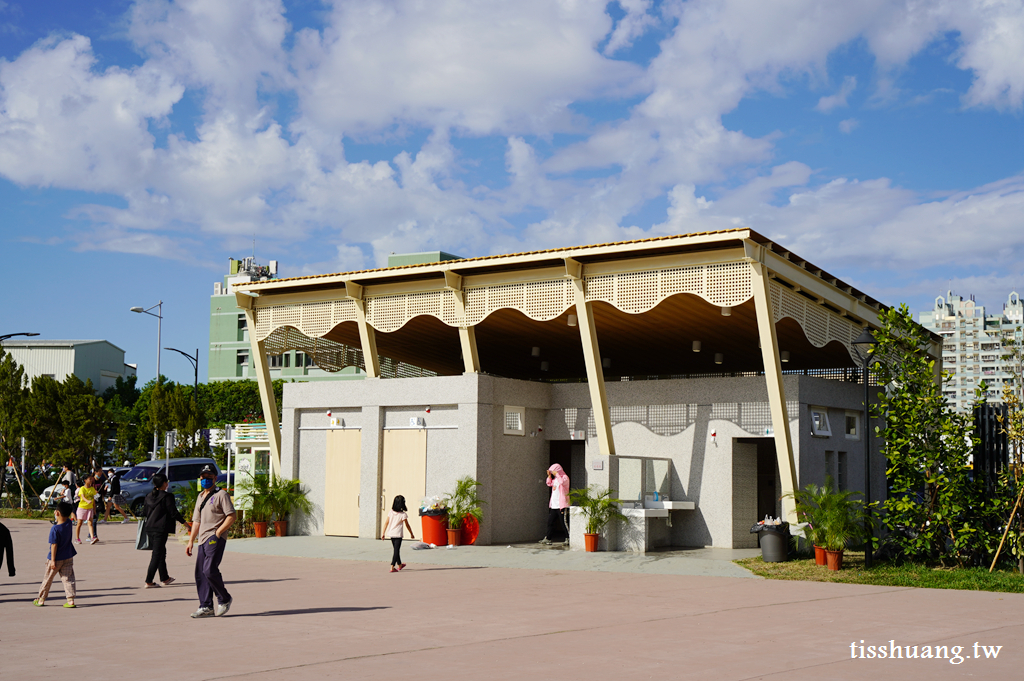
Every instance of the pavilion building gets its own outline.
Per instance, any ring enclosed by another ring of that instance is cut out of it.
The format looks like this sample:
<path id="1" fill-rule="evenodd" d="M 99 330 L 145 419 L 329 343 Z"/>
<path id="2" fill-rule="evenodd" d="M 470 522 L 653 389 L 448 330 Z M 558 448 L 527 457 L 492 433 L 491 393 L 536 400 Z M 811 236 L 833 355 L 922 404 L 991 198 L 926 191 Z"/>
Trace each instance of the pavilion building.
<path id="1" fill-rule="evenodd" d="M 575 487 L 608 486 L 626 503 L 630 524 L 601 537 L 604 548 L 643 551 L 656 546 L 755 547 L 749 527 L 766 514 L 796 521 L 791 491 L 831 476 L 840 488 L 860 491 L 865 479 L 862 371 L 853 342 L 864 329 L 876 329 L 884 305 L 752 230 L 731 230 L 236 284 L 231 287 L 247 321 L 253 361 L 268 422 L 271 466 L 309 486 L 317 511 L 302 522 L 305 533 L 376 538 L 394 495 L 403 494 L 412 510 L 424 498 L 447 493 L 461 475 L 477 478 L 486 505 L 479 543 L 509 543 L 543 537 L 548 493 L 544 470 L 561 462 Z M 330 372 L 358 366 L 367 380 L 285 384 L 281 426 L 271 386 L 268 358 L 298 350 L 315 358 L 316 365 Z M 875 455 L 870 472 L 873 500 L 885 494 L 885 464 Z M 582 543 L 580 523 L 572 523 L 573 544 Z M 941 338 L 935 335 L 930 353 L 941 358 Z"/>

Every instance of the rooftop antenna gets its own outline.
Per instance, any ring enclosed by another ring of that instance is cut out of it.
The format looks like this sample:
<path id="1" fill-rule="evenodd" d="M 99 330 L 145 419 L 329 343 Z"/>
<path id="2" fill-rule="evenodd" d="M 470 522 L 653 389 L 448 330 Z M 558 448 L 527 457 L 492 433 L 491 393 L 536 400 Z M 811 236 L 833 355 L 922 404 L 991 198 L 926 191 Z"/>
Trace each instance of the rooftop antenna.
<path id="1" fill-rule="evenodd" d="M 254 265 L 255 263 L 255 232 L 253 235 L 253 256 L 252 254 L 253 260 Z"/>

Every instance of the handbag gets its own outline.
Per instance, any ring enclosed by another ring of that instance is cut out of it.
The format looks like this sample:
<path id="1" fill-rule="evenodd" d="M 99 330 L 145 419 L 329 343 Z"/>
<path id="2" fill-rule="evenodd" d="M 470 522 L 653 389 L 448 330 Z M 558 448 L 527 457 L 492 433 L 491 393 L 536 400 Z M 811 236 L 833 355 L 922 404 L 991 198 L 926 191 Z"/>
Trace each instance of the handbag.
<path id="1" fill-rule="evenodd" d="M 139 550 L 151 550 L 149 535 L 146 530 L 147 517 L 142 517 L 138 522 L 137 528 L 136 549 Z"/>

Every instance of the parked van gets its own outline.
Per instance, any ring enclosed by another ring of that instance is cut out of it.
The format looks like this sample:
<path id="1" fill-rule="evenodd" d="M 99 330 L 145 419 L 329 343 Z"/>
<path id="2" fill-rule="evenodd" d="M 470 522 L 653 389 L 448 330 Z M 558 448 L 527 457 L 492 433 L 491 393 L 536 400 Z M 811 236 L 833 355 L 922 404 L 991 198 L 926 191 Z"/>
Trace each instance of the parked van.
<path id="1" fill-rule="evenodd" d="M 164 471 L 166 460 L 153 460 L 138 464 L 121 478 L 121 493 L 135 515 L 139 515 L 143 508 L 145 496 L 153 489 L 152 478 L 155 474 Z M 197 481 L 203 468 L 208 465 L 220 472 L 214 459 L 207 457 L 196 457 L 192 458 L 177 458 L 169 460 L 169 492 L 177 493 L 189 483 Z"/>

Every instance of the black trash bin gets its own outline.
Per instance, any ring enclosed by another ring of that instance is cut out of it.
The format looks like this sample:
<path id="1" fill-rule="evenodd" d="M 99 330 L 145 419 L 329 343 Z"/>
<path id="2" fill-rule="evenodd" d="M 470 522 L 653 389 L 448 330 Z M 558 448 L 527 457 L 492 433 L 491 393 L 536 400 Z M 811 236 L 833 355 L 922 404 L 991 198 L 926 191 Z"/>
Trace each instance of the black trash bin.
<path id="1" fill-rule="evenodd" d="M 784 562 L 788 560 L 788 550 L 790 538 L 789 523 L 785 522 L 776 525 L 759 523 L 752 527 L 750 532 L 758 535 L 760 545 L 762 552 L 762 558 L 764 562 Z"/>

